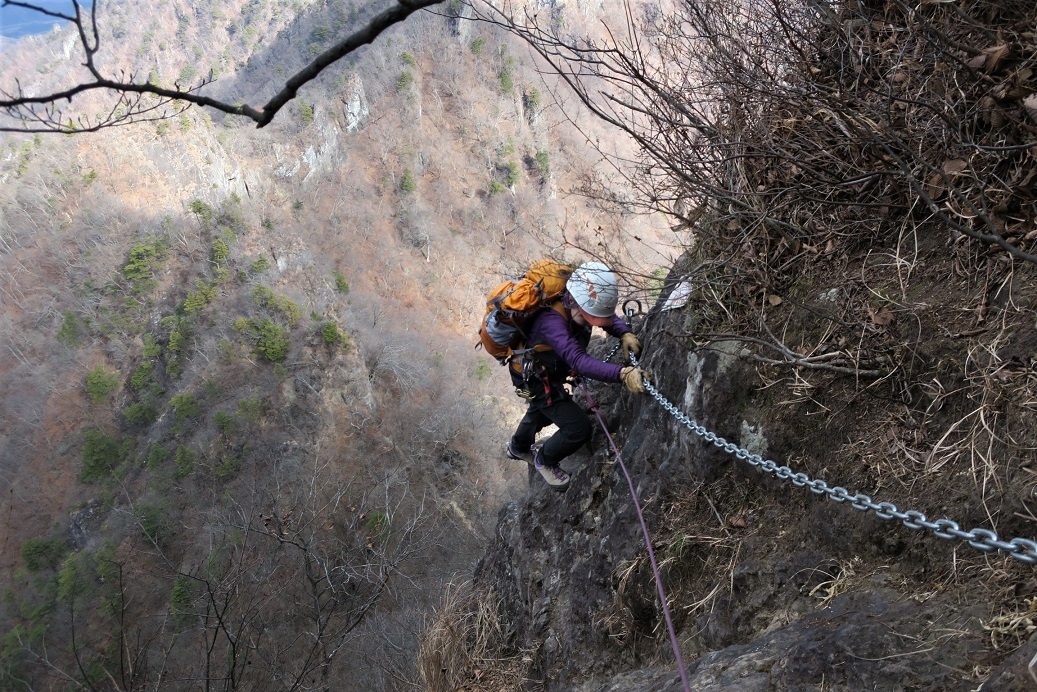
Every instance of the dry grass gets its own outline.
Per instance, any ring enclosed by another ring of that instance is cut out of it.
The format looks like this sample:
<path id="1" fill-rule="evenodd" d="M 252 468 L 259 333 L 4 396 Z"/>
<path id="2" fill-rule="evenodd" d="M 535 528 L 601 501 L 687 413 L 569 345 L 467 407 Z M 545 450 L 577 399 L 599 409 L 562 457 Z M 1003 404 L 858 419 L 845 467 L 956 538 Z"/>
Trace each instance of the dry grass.
<path id="1" fill-rule="evenodd" d="M 754 509 L 743 505 L 723 488 L 708 487 L 699 482 L 673 500 L 664 513 L 664 524 L 653 532 L 659 569 L 662 574 L 669 606 L 676 621 L 689 622 L 713 609 L 718 599 L 732 592 L 732 577 L 742 541 L 756 533 L 756 527 L 750 526 Z M 596 624 L 605 630 L 614 641 L 626 647 L 635 647 L 646 640 L 661 638 L 666 634 L 656 586 L 647 554 L 643 553 L 616 568 L 616 593 L 612 606 L 596 616 Z M 713 493 L 724 498 L 728 506 L 718 504 L 713 498 Z M 693 637 L 698 633 L 690 632 L 683 635 Z"/>
<path id="2" fill-rule="evenodd" d="M 502 692 L 521 689 L 529 682 L 527 675 L 533 658 L 525 652 L 511 650 L 501 626 L 498 597 L 490 590 L 475 592 L 469 584 L 447 586 L 442 605 L 421 636 L 418 654 L 418 669 L 426 690 L 434 692 Z"/>
<path id="3" fill-rule="evenodd" d="M 850 592 L 854 589 L 857 575 L 857 568 L 862 564 L 860 557 L 838 562 L 838 569 L 832 571 L 835 573 L 825 573 L 829 578 L 819 583 L 810 590 L 809 595 L 819 600 L 819 607 L 825 607 L 839 595 Z"/>
<path id="4" fill-rule="evenodd" d="M 619 582 L 613 604 L 610 609 L 599 614 L 596 618 L 595 624 L 605 630 L 611 639 L 621 644 L 628 642 L 637 630 L 637 623 L 631 601 L 634 591 L 635 578 L 641 566 L 647 560 L 643 555 L 638 557 L 617 567 L 616 572 Z"/>
<path id="5" fill-rule="evenodd" d="M 990 633 L 991 646 L 996 650 L 1015 649 L 1033 634 L 1037 629 L 1037 597 L 1023 600 L 1023 608 L 1015 611 L 1004 613 L 983 624 L 983 629 Z"/>

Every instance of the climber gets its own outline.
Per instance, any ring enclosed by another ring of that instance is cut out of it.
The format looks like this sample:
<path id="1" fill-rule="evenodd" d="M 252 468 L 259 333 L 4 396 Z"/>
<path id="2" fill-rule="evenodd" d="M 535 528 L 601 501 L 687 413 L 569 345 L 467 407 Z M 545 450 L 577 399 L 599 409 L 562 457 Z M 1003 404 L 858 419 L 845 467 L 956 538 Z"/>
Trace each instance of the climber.
<path id="1" fill-rule="evenodd" d="M 570 374 L 605 382 L 622 382 L 631 393 L 644 393 L 645 372 L 638 368 L 607 363 L 589 355 L 586 350 L 593 326 L 601 327 L 609 334 L 620 338 L 624 361 L 630 352 L 636 355 L 640 352 L 640 343 L 627 324 L 614 314 L 618 298 L 618 282 L 615 274 L 601 262 L 588 262 L 577 268 L 566 283 L 566 290 L 554 304 L 536 313 L 526 331 L 528 337 L 523 348 L 516 351 L 514 358 L 521 359 L 521 370 L 509 368 L 517 393 L 528 401 L 528 408 L 506 448 L 506 457 L 531 463 L 550 486 L 563 491 L 568 485 L 570 477 L 558 464 L 590 439 L 592 427 L 588 416 L 563 387 Z M 538 432 L 553 423 L 559 430 L 540 446 L 532 447 Z"/>

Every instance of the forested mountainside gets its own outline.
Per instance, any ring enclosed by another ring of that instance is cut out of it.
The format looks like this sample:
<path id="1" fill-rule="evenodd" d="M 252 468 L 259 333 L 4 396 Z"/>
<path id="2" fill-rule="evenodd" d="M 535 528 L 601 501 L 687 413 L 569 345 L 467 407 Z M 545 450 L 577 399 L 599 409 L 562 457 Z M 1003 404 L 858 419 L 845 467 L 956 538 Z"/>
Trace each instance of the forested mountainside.
<path id="1" fill-rule="evenodd" d="M 418 633 L 447 581 L 466 579 L 503 500 L 524 491 L 525 477 L 499 453 L 518 404 L 494 362 L 472 348 L 486 290 L 542 254 L 645 223 L 590 210 L 585 201 L 559 194 L 592 165 L 576 131 L 565 126 L 521 46 L 498 31 L 428 12 L 327 72 L 264 130 L 203 110 L 78 136 L 8 135 L 3 142 L 0 460 L 3 471 L 3 689 L 160 687 L 186 689 L 210 683 L 250 689 L 412 689 Z M 252 100 L 371 13 L 363 4 L 252 2 L 101 3 L 103 69 L 184 84 L 213 73 L 212 93 Z M 21 41 L 5 51 L 3 83 L 38 92 L 65 83 L 83 59 L 70 28 Z M 75 101 L 90 113 L 107 105 L 86 94 Z"/>
<path id="2" fill-rule="evenodd" d="M 521 690 L 1024 690 L 1035 684 L 1034 404 L 1037 354 L 1034 9 L 1031 3 L 798 2 L 627 4 L 621 12 L 590 3 L 509 9 L 457 3 L 411 17 L 321 75 L 267 127 L 193 108 L 176 117 L 73 136 L 10 135 L 4 145 L 1 457 L 5 483 L 3 676 L 10 688 L 157 688 Z M 602 432 L 564 464 L 574 475 L 567 493 L 555 493 L 499 452 L 521 409 L 490 360 L 470 347 L 487 287 L 547 252 L 571 261 L 601 256 L 619 269 L 645 311 L 632 316 L 654 392 L 640 397 L 592 384 L 597 412 L 621 452 L 613 455 Z M 169 85 L 219 75 L 209 89 L 221 98 L 259 104 L 321 48 L 380 9 L 339 3 L 169 2 L 148 9 L 112 2 L 102 17 L 109 67 Z M 75 38 L 61 32 L 18 42 L 2 70 L 35 94 L 75 77 Z M 107 118 L 101 95 L 78 103 L 78 113 Z"/>

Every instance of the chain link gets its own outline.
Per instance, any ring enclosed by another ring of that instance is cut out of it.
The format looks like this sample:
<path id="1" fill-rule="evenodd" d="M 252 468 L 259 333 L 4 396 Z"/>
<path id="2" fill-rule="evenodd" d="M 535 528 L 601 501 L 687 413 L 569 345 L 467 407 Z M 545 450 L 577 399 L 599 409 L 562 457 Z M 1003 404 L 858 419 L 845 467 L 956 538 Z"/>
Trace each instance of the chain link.
<path id="1" fill-rule="evenodd" d="M 806 487 L 814 493 L 827 496 L 833 501 L 841 503 L 849 502 L 851 507 L 863 511 L 873 511 L 877 517 L 887 520 L 895 519 L 910 529 L 927 530 L 939 538 L 965 540 L 973 547 L 983 552 L 1003 551 L 1020 561 L 1030 565 L 1037 564 L 1037 541 L 1017 537 L 1007 541 L 1001 540 L 995 532 L 988 529 L 974 528 L 969 531 L 962 530 L 958 523 L 946 518 L 929 521 L 925 514 L 916 510 L 902 511 L 892 502 L 874 502 L 871 497 L 862 493 L 851 494 L 847 489 L 840 486 L 831 487 L 822 479 L 812 479 L 805 473 L 792 471 L 789 467 L 779 465 L 741 448 L 710 431 L 689 417 L 666 399 L 646 378 L 645 387 L 655 400 L 679 422 L 704 440 L 748 463 L 782 479 L 791 481 L 796 487 Z M 632 365 L 639 366 L 637 358 L 631 355 Z M 618 347 L 610 353 L 609 360 L 615 353 Z"/>

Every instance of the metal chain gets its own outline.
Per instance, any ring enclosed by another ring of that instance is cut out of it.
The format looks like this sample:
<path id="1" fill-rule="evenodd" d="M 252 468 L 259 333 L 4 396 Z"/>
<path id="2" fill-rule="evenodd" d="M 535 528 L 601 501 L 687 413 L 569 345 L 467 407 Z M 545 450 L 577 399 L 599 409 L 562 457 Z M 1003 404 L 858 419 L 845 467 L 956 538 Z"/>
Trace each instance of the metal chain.
<path id="1" fill-rule="evenodd" d="M 1007 541 L 1000 540 L 994 531 L 980 528 L 964 531 L 957 522 L 944 518 L 930 522 L 924 513 L 916 510 L 900 511 L 896 505 L 890 502 L 874 502 L 871 497 L 862 493 L 852 494 L 845 488 L 838 486 L 831 486 L 822 479 L 812 479 L 805 473 L 792 471 L 788 466 L 782 466 L 743 449 L 710 431 L 689 417 L 672 404 L 646 379 L 645 388 L 657 401 L 666 410 L 677 420 L 698 436 L 751 465 L 784 480 L 790 480 L 796 487 L 805 487 L 817 494 L 823 494 L 833 501 L 840 503 L 849 502 L 852 507 L 862 511 L 874 511 L 877 517 L 887 520 L 895 519 L 912 529 L 926 529 L 939 538 L 965 540 L 973 547 L 983 552 L 1004 551 L 1016 559 L 1030 565 L 1037 564 L 1037 541 L 1017 537 Z M 631 355 L 630 360 L 634 366 L 639 366 L 637 358 Z"/>

